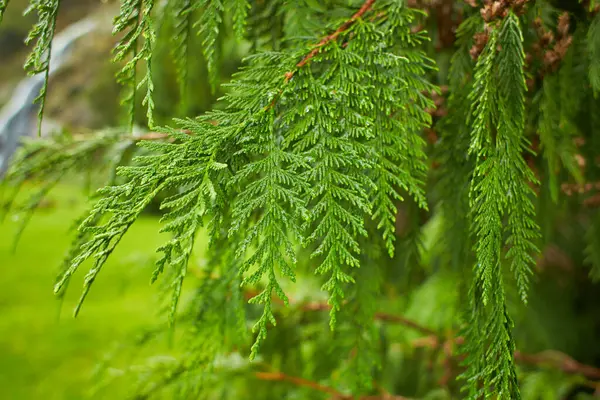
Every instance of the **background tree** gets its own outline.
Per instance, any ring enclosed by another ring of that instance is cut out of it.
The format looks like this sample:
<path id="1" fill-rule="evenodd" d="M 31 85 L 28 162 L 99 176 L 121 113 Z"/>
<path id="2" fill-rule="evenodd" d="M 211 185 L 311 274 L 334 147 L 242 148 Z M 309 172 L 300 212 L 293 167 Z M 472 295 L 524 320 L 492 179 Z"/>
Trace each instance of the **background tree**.
<path id="1" fill-rule="evenodd" d="M 119 40 L 112 57 L 122 67 L 116 78 L 123 87 L 124 127 L 87 135 L 68 133 L 26 144 L 5 180 L 6 209 L 31 215 L 51 187 L 74 172 L 94 167 L 100 157 L 111 162 L 100 171 L 109 178 L 82 219 L 54 289 L 62 297 L 72 276 L 86 261 L 89 266 L 76 314 L 108 258 L 135 221 L 155 201 L 159 201 L 163 227 L 170 237 L 161 247 L 152 280 L 164 283 L 166 323 L 147 330 L 134 349 L 169 334 L 184 345 L 170 358 L 149 358 L 129 367 L 134 398 L 406 398 L 584 398 L 600 394 L 600 299 L 594 280 L 600 278 L 599 156 L 600 8 L 594 1 L 572 2 L 529 1 L 271 0 L 123 0 L 113 26 Z M 29 10 L 39 16 L 27 40 L 34 44 L 25 69 L 47 75 L 60 0 L 31 0 Z M 197 289 L 183 289 L 198 234 L 210 238 Z M 170 62 L 178 85 L 178 107 L 161 106 L 160 85 Z M 218 102 L 194 95 L 196 73 L 203 73 L 212 92 L 223 94 Z M 27 180 L 39 182 L 40 191 L 20 204 L 15 191 Z M 38 99 L 42 118 L 46 91 L 45 85 Z M 140 123 L 149 128 L 142 133 L 132 133 Z M 96 379 L 110 382 L 108 369 Z M 0 0 L 0 17 L 9 2 Z"/>

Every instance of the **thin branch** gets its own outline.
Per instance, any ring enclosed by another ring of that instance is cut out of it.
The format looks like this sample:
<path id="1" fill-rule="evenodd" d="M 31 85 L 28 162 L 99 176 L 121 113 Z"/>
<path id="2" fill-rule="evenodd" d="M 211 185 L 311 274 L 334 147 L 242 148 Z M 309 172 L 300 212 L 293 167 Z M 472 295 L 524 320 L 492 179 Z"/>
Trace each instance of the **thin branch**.
<path id="1" fill-rule="evenodd" d="M 427 335 L 438 337 L 439 335 L 436 331 L 421 325 L 416 322 L 401 316 L 382 312 L 377 312 L 374 317 L 375 320 L 397 324 L 406 326 Z M 290 298 L 288 304 L 291 306 L 296 305 L 299 310 L 308 312 L 313 311 L 326 311 L 330 310 L 331 306 L 325 302 L 319 302 L 299 303 Z M 257 291 L 248 290 L 244 293 L 244 297 L 248 300 L 257 295 Z M 273 297 L 272 301 L 281 305 L 285 305 L 283 301 L 277 297 Z"/>
<path id="2" fill-rule="evenodd" d="M 319 384 L 319 383 L 298 377 L 286 375 L 280 372 L 256 372 L 255 375 L 257 379 L 268 381 L 279 381 L 288 382 L 293 384 L 297 386 L 307 387 L 320 392 L 329 394 L 333 396 L 337 399 L 346 399 L 350 398 L 333 388 Z"/>
<path id="3" fill-rule="evenodd" d="M 366 0 L 362 7 L 348 20 L 343 23 L 335 32 L 325 37 L 318 43 L 315 46 L 301 61 L 296 64 L 296 68 L 300 68 L 307 64 L 313 58 L 317 55 L 322 47 L 331 42 L 337 39 L 339 35 L 347 30 L 368 11 L 371 9 L 376 0 Z M 290 80 L 294 74 L 294 70 L 286 73 L 286 81 Z"/>
<path id="4" fill-rule="evenodd" d="M 287 375 L 281 372 L 256 372 L 255 377 L 260 380 L 267 381 L 272 381 L 287 382 L 302 387 L 306 387 L 322 393 L 330 394 L 334 400 L 351 400 L 355 398 L 354 396 L 344 394 L 331 387 L 323 385 L 317 382 L 298 377 Z M 360 400 L 410 400 L 407 398 L 402 396 L 389 394 L 383 390 L 381 395 L 371 395 L 359 397 Z"/>
<path id="5" fill-rule="evenodd" d="M 284 85 L 289 82 L 297 71 L 298 70 L 310 62 L 320 51 L 325 45 L 337 39 L 339 35 L 346 31 L 360 18 L 371 9 L 376 0 L 366 0 L 359 10 L 349 19 L 347 20 L 331 34 L 326 36 L 319 41 L 308 54 L 305 55 L 296 65 L 296 69 L 285 73 Z M 268 110 L 274 107 L 284 89 L 281 89 L 268 105 L 264 109 Z"/>
<path id="6" fill-rule="evenodd" d="M 514 355 L 516 361 L 525 364 L 538 365 L 536 366 L 549 365 L 566 373 L 571 374 L 578 374 L 590 379 L 596 380 L 600 380 L 600 368 L 584 364 L 577 361 L 565 353 L 553 350 L 549 350 L 534 354 L 528 354 L 516 351 Z"/>
<path id="7" fill-rule="evenodd" d="M 572 374 L 581 375 L 590 380 L 600 380 L 600 368 L 582 363 L 577 361 L 567 354 L 554 350 L 548 350 L 533 354 L 524 353 L 517 350 L 514 354 L 515 361 L 519 363 L 541 367 L 542 366 L 549 366 L 568 374 Z M 464 339 L 461 335 L 441 342 L 439 336 L 432 335 L 427 337 L 418 338 L 411 343 L 413 347 L 425 347 L 435 349 L 442 347 L 445 354 L 449 357 L 453 357 L 452 350 L 455 344 L 464 344 Z M 595 386 L 600 387 L 600 383 L 594 382 Z"/>

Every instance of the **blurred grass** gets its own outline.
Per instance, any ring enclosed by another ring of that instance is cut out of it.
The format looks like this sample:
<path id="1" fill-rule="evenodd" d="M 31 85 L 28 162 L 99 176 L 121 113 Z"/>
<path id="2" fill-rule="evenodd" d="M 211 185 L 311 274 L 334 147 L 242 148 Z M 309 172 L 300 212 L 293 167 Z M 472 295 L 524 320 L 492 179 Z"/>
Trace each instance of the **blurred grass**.
<path id="1" fill-rule="evenodd" d="M 87 264 L 83 266 L 72 281 L 62 307 L 52 293 L 56 272 L 70 241 L 68 230 L 74 220 L 84 209 L 84 196 L 79 189 L 63 186 L 50 193 L 47 205 L 35 214 L 24 232 L 16 252 L 12 253 L 12 243 L 18 220 L 7 219 L 0 226 L 0 399 L 83 399 L 91 386 L 90 378 L 94 366 L 115 342 L 124 341 L 136 334 L 136 328 L 157 320 L 156 296 L 157 288 L 149 285 L 155 251 L 161 241 L 156 218 L 143 217 L 132 227 L 95 282 L 78 317 L 72 318 L 72 310 L 80 294 Z M 109 398 L 118 398 L 113 390 Z"/>

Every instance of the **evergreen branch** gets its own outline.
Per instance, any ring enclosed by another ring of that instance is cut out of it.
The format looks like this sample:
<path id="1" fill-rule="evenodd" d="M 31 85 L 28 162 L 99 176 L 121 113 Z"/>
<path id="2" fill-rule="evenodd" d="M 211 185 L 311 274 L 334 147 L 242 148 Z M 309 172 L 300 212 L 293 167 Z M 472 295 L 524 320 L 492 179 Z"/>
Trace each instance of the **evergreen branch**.
<path id="1" fill-rule="evenodd" d="M 162 218 L 166 223 L 163 229 L 174 234 L 174 238 L 158 249 L 164 254 L 158 261 L 153 280 L 167 267 L 176 271 L 172 284 L 173 296 L 170 313 L 170 320 L 172 325 L 189 258 L 197 230 L 201 226 L 203 214 L 213 207 L 217 196 L 212 182 L 213 174 L 217 174 L 224 167 L 214 159 L 214 154 L 221 148 L 217 145 L 225 137 L 218 135 L 206 136 L 213 126 L 207 121 L 183 123 L 183 130 L 169 130 L 165 132 L 180 143 L 165 143 L 158 141 L 143 141 L 138 144 L 154 153 L 152 155 L 140 156 L 134 159 L 135 166 L 118 167 L 118 174 L 127 180 L 121 185 L 105 187 L 99 191 L 101 196 L 86 219 L 81 223 L 79 230 L 87 234 L 87 239 L 55 285 L 55 293 L 59 293 L 84 261 L 94 257 L 94 263 L 85 278 L 83 293 L 75 310 L 77 314 L 91 286 L 107 260 L 122 238 L 145 208 L 161 191 L 184 187 L 185 191 L 164 201 L 160 206 L 171 210 Z M 190 130 L 194 131 L 194 136 L 183 133 Z"/>
<path id="2" fill-rule="evenodd" d="M 529 277 L 535 262 L 531 254 L 536 254 L 540 251 L 534 243 L 541 235 L 535 219 L 535 208 L 531 198 L 536 195 L 529 185 L 539 183 L 522 155 L 523 152 L 530 151 L 525 135 L 525 94 L 526 88 L 524 72 L 524 64 L 525 56 L 522 43 L 523 39 L 518 19 L 513 13 L 508 15 L 499 34 L 499 43 L 503 49 L 498 56 L 498 74 L 501 79 L 499 87 L 499 105 L 506 110 L 499 115 L 496 147 L 507 152 L 503 157 L 506 170 L 502 172 L 504 176 L 505 185 L 509 236 L 506 242 L 511 246 L 506 256 L 511 260 L 511 268 L 515 275 L 518 290 L 522 300 L 526 303 Z"/>
<path id="3" fill-rule="evenodd" d="M 471 292 L 471 306 L 470 325 L 466 329 L 467 370 L 463 376 L 466 380 L 470 398 L 477 398 L 488 393 L 496 393 L 501 398 L 520 398 L 512 354 L 515 347 L 511 332 L 512 322 L 506 310 L 506 302 L 501 269 L 501 255 L 503 244 L 503 216 L 508 213 L 508 226 L 509 236 L 507 242 L 511 246 L 507 254 L 514 272 L 521 297 L 525 302 L 528 279 L 534 259 L 529 252 L 538 252 L 533 242 L 539 235 L 539 229 L 534 220 L 535 210 L 530 198 L 533 193 L 528 184 L 536 180 L 521 155 L 524 146 L 524 103 L 525 79 L 523 74 L 524 54 L 522 46 L 523 39 L 517 18 L 511 11 L 498 28 L 494 28 L 476 66 L 475 83 L 470 98 L 473 102 L 472 138 L 470 152 L 477 154 L 478 160 L 470 193 L 473 216 L 473 227 L 478 240 L 475 247 L 477 261 Z M 485 331 L 489 340 L 481 340 Z"/>
<path id="4" fill-rule="evenodd" d="M 38 136 L 41 137 L 42 121 L 43 115 L 45 108 L 46 98 L 50 69 L 50 63 L 52 52 L 52 43 L 56 29 L 56 22 L 60 4 L 60 0 L 31 0 L 29 5 L 24 14 L 26 15 L 34 11 L 38 14 L 38 21 L 30 31 L 25 41 L 26 45 L 35 41 L 35 44 L 25 63 L 25 68 L 29 75 L 44 74 L 44 81 L 39 93 L 33 102 L 40 102 L 40 107 L 38 113 Z M 4 10 L 8 4 L 8 1 L 3 8 L 0 4 L 0 22 L 2 17 Z"/>

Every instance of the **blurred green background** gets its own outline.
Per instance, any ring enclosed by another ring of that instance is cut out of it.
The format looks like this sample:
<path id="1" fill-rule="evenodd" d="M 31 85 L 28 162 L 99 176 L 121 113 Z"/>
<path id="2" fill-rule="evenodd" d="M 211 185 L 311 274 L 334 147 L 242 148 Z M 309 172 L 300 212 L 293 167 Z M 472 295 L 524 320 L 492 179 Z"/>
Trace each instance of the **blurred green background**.
<path id="1" fill-rule="evenodd" d="M 79 273 L 74 277 L 63 304 L 57 300 L 52 291 L 57 269 L 68 246 L 70 238 L 69 229 L 77 212 L 83 210 L 85 198 L 80 186 L 59 186 L 50 194 L 42 209 L 38 210 L 25 230 L 15 251 L 11 248 L 20 220 L 7 218 L 0 226 L 0 264 L 2 271 L 0 282 L 0 399 L 80 399 L 90 394 L 90 379 L 96 366 L 113 346 L 129 339 L 147 323 L 156 322 L 156 289 L 149 284 L 154 252 L 160 241 L 156 218 L 147 216 L 138 221 L 127 235 L 93 287 L 78 318 L 72 318 L 72 310 L 81 292 L 84 273 Z M 113 398 L 118 391 L 118 381 L 116 386 L 112 386 L 110 395 L 100 392 L 94 398 Z"/>

